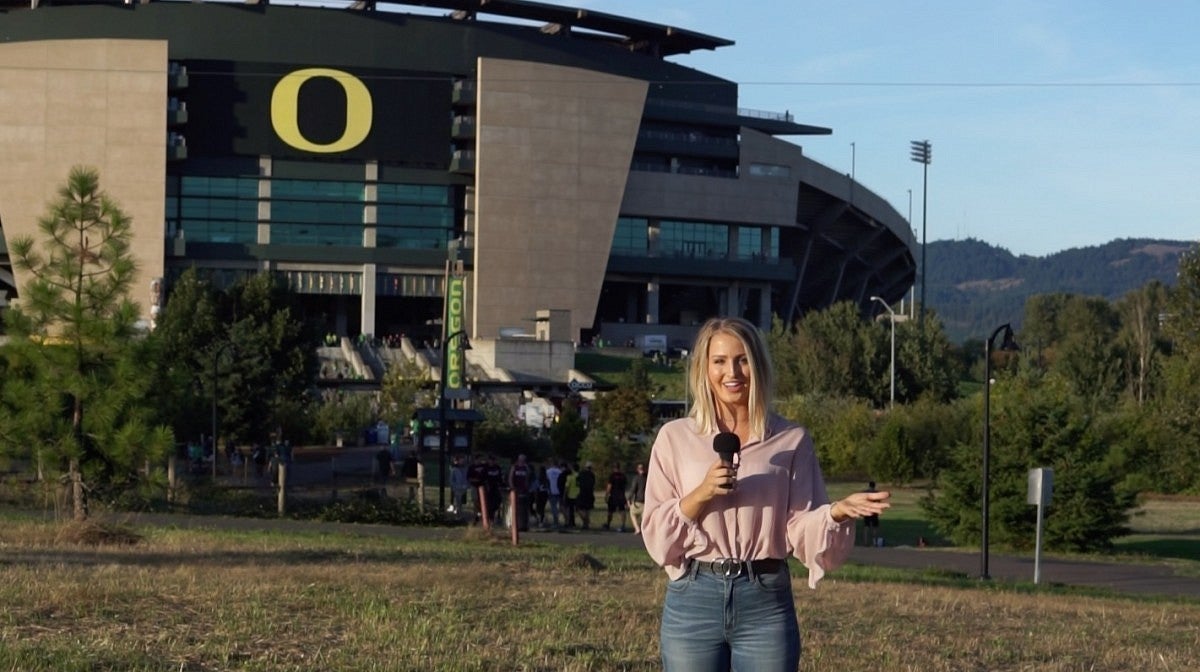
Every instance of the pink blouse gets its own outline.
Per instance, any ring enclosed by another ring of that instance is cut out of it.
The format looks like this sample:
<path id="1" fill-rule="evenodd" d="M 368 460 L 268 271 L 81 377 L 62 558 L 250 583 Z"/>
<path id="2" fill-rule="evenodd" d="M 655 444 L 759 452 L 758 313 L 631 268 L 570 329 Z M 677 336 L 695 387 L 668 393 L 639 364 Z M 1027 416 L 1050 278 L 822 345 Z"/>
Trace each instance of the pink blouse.
<path id="1" fill-rule="evenodd" d="M 826 572 L 844 563 L 854 543 L 854 519 L 839 524 L 832 520 L 829 501 L 811 438 L 804 428 L 778 416 L 769 418 L 765 440 L 753 440 L 741 448 L 736 491 L 710 500 L 700 520 L 688 519 L 680 510 L 679 501 L 703 481 L 710 467 L 718 458 L 712 447 L 713 434 L 701 435 L 693 418 L 670 421 L 661 428 L 654 443 L 648 469 L 642 528 L 643 540 L 652 559 L 665 569 L 672 581 L 684 575 L 689 559 L 707 560 L 726 558 L 749 560 L 795 556 L 809 569 L 808 586 L 813 589 Z"/>

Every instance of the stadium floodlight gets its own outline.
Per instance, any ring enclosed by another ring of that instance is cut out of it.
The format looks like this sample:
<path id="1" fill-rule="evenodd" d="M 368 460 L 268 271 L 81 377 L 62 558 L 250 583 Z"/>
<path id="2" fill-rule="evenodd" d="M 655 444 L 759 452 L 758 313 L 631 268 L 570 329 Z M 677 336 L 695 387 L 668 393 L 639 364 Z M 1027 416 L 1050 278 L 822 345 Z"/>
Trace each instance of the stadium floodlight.
<path id="1" fill-rule="evenodd" d="M 911 159 L 915 162 L 923 164 L 922 217 L 921 266 L 921 292 L 918 324 L 923 336 L 924 324 L 924 317 L 926 301 L 926 279 L 927 275 L 926 264 L 927 201 L 928 167 L 931 162 L 931 145 L 929 140 L 914 141 L 910 142 L 911 148 Z M 924 338 L 920 341 L 924 344 Z"/>

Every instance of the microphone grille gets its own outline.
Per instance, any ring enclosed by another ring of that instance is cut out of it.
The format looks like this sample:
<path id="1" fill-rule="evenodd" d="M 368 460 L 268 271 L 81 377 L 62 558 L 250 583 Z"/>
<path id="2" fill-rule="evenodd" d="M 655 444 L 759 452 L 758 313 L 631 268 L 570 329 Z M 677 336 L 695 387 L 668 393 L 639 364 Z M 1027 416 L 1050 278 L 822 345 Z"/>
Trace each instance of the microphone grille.
<path id="1" fill-rule="evenodd" d="M 729 432 L 721 432 L 714 437 L 713 444 L 714 451 L 721 454 L 731 454 L 740 452 L 740 438 L 736 434 Z"/>

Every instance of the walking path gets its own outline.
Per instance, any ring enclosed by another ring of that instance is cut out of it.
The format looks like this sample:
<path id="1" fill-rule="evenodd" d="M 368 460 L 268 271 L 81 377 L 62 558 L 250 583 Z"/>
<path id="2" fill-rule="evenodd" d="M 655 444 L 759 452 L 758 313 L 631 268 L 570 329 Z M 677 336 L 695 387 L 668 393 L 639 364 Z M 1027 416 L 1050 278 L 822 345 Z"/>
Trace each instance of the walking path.
<path id="1" fill-rule="evenodd" d="M 1181 597 L 1200 600 L 1200 576 L 1178 576 L 1169 565 L 1063 559 L 1043 556 L 1041 566 L 1041 584 L 1088 587 L 1135 595 Z M 209 528 L 251 530 L 318 531 L 333 533 L 376 535 L 408 538 L 457 540 L 463 538 L 463 528 L 431 528 L 302 521 L 283 519 L 261 519 L 171 514 L 130 514 L 129 523 L 190 528 Z M 906 569 L 937 569 L 973 577 L 980 575 L 980 557 L 978 553 L 933 549 L 856 547 L 849 556 L 852 562 L 865 565 Z M 633 534 L 592 530 L 567 532 L 537 531 L 522 533 L 521 538 L 531 542 L 602 546 L 614 545 L 626 548 L 641 548 L 641 538 Z M 990 579 L 1000 582 L 1033 582 L 1034 562 L 1030 557 L 989 554 Z"/>

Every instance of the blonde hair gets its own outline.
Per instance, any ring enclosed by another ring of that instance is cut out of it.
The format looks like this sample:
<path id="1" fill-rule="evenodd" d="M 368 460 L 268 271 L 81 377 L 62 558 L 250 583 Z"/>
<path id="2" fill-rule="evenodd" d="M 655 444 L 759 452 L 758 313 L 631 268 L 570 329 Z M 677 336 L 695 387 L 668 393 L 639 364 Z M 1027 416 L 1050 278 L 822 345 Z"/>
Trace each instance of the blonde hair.
<path id="1" fill-rule="evenodd" d="M 773 385 L 773 371 L 765 342 L 759 330 L 747 320 L 735 317 L 711 318 L 704 323 L 697 334 L 693 350 L 689 358 L 688 383 L 693 399 L 688 415 L 696 421 L 701 433 L 711 433 L 719 431 L 716 408 L 712 391 L 709 387 L 707 374 L 710 342 L 718 333 L 731 335 L 739 340 L 745 349 L 750 370 L 749 409 L 751 434 L 760 438 L 765 438 Z"/>

